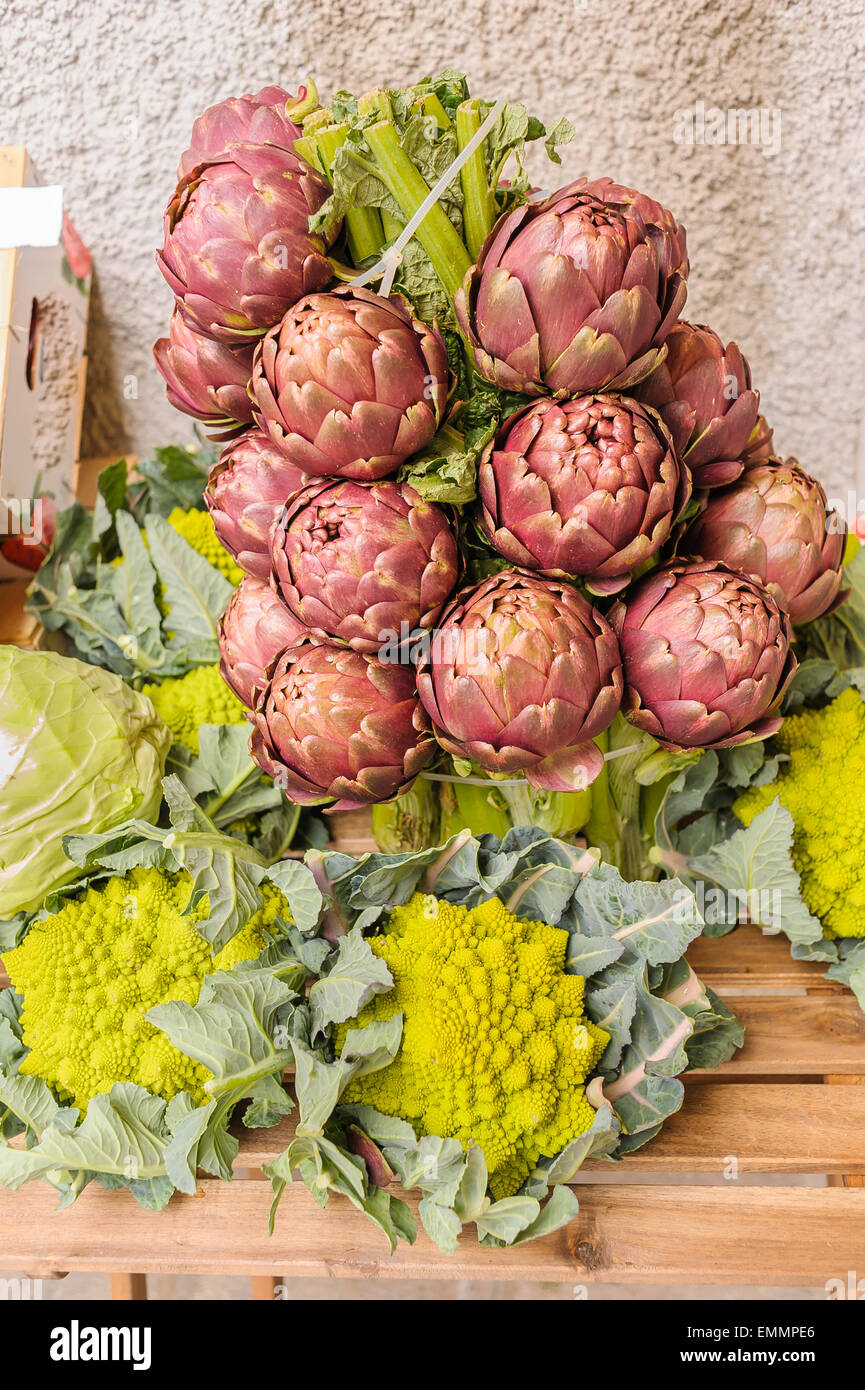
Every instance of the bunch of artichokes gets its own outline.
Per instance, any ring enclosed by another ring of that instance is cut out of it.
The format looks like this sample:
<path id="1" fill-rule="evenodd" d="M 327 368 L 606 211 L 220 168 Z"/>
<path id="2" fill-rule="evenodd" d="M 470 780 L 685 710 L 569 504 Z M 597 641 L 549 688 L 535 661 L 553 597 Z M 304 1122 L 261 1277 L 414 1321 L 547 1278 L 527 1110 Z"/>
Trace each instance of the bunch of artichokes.
<path id="1" fill-rule="evenodd" d="M 844 525 L 830 517 L 822 489 L 793 461 L 778 461 L 745 356 L 710 328 L 681 321 L 689 270 L 684 229 L 661 203 L 610 179 L 578 180 L 534 202 L 524 180 L 500 185 L 491 144 L 467 162 L 407 241 L 400 228 L 418 215 L 431 168 L 440 173 L 480 122 L 455 119 L 463 94 L 451 73 L 434 92 L 372 93 L 329 111 L 311 88 L 293 97 L 276 86 L 214 105 L 196 122 L 167 211 L 159 264 L 177 299 L 168 334 L 153 350 L 173 405 L 200 420 L 225 444 L 205 493 L 219 538 L 247 575 L 221 619 L 222 674 L 249 710 L 252 754 L 293 800 L 342 808 L 384 803 L 404 793 L 437 756 L 489 805 L 484 778 L 525 807 L 586 789 L 604 771 L 607 733 L 619 712 L 667 751 L 721 747 L 769 735 L 795 665 L 792 625 L 813 620 L 843 600 Z M 425 780 L 405 814 L 379 823 L 386 838 L 399 822 L 440 820 Z M 577 830 L 589 815 L 585 800 L 542 813 Z M 451 827 L 465 799 L 451 796 L 442 821 Z"/>

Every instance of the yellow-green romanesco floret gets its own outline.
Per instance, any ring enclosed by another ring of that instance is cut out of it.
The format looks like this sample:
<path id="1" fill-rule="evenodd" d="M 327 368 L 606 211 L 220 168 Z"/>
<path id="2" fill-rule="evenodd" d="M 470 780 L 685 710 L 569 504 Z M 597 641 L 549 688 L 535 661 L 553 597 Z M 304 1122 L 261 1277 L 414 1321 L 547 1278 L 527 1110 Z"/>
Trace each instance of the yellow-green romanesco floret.
<path id="1" fill-rule="evenodd" d="M 850 687 L 824 709 L 803 711 L 787 718 L 775 738 L 777 748 L 790 756 L 773 783 L 748 789 L 733 803 L 736 814 L 746 826 L 777 797 L 794 819 L 792 858 L 800 876 L 802 897 L 810 911 L 821 920 L 827 937 L 865 937 L 865 704 L 856 690 Z"/>
<path id="2" fill-rule="evenodd" d="M 386 933 L 369 941 L 374 952 L 385 961 L 396 983 L 389 992 L 376 996 L 351 1023 L 337 1029 L 337 1047 L 341 1048 L 347 1029 L 404 1014 L 403 1040 L 397 1058 L 388 1068 L 355 1080 L 344 1094 L 347 1102 L 362 1102 L 412 1123 L 421 1132 L 476 1143 L 484 1152 L 495 1198 L 516 1193 L 541 1156 L 553 1156 L 591 1126 L 595 1112 L 585 1096 L 584 1084 L 606 1048 L 609 1036 L 583 1015 L 584 979 L 564 972 L 568 932 L 542 923 L 520 920 L 495 897 L 471 910 L 417 893 L 406 905 L 393 910 Z"/>
<path id="3" fill-rule="evenodd" d="M 287 919 L 287 903 L 274 885 L 262 884 L 263 907 L 217 956 L 193 925 L 207 917 L 209 908 L 206 896 L 187 917 L 180 915 L 190 896 L 191 882 L 187 874 L 170 875 L 154 868 L 138 868 L 63 904 L 58 912 L 34 923 L 21 944 L 3 958 L 13 987 L 24 998 L 21 1020 L 24 1042 L 30 1050 L 19 1070 L 43 1078 L 64 1101 L 83 1110 L 94 1095 L 109 1091 L 118 1080 L 136 1083 L 168 1100 L 179 1091 L 189 1091 L 199 1105 L 207 1098 L 201 1089 L 212 1073 L 176 1049 L 161 1032 L 143 1017 L 155 1005 L 177 1000 L 196 1004 L 205 975 L 257 957 L 267 944 L 277 914 Z"/>
<path id="4" fill-rule="evenodd" d="M 214 664 L 195 668 L 183 676 L 143 686 L 142 693 L 150 699 L 157 713 L 170 730 L 174 741 L 197 754 L 199 750 L 198 730 L 202 724 L 243 724 L 245 717 L 244 708 L 222 678 L 218 666 Z"/>
<path id="5" fill-rule="evenodd" d="M 232 585 L 238 586 L 243 578 L 243 572 L 236 564 L 232 556 L 222 546 L 216 534 L 209 511 L 194 508 L 187 510 L 178 507 L 173 509 L 167 519 L 174 530 L 200 555 L 221 572 Z"/>

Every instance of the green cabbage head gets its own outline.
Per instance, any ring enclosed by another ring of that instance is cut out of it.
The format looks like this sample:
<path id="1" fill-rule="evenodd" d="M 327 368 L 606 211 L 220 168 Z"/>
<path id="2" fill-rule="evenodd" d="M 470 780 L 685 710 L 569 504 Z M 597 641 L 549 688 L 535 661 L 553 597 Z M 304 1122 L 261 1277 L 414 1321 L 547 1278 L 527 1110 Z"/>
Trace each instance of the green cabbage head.
<path id="1" fill-rule="evenodd" d="M 133 817 L 156 820 L 161 800 L 161 780 L 171 736 L 147 698 L 133 691 L 114 673 L 52 652 L 28 652 L 6 645 L 0 646 L 0 920 L 38 908 L 49 892 L 74 879 L 80 871 L 62 852 L 63 835 L 107 831 Z"/>

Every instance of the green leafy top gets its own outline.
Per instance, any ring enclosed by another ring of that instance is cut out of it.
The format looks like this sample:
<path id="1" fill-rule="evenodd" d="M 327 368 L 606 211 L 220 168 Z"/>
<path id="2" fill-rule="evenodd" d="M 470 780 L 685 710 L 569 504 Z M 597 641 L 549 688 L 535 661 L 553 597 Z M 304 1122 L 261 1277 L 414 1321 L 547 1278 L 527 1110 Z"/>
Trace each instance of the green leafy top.
<path id="1" fill-rule="evenodd" d="M 119 460 L 99 474 L 97 503 L 92 514 L 77 503 L 59 515 L 52 549 L 29 588 L 27 607 L 48 631 L 63 631 L 82 659 L 108 668 L 134 684 L 180 675 L 193 667 L 218 661 L 217 621 L 233 591 L 226 578 L 174 531 L 165 518 L 175 507 L 201 508 L 209 457 L 196 451 L 171 447 L 157 451 L 156 457 L 139 465 L 132 480 L 125 460 Z"/>

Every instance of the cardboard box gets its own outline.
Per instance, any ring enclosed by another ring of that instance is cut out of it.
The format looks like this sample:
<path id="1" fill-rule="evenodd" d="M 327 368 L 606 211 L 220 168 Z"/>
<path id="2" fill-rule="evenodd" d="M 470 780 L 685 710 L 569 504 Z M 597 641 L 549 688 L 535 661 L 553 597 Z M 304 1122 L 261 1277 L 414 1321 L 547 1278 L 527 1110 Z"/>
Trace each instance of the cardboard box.
<path id="1" fill-rule="evenodd" d="M 34 568 L 27 549 L 49 539 L 53 509 L 67 508 L 74 499 L 86 370 L 85 346 L 91 282 L 91 258 L 64 209 L 62 187 L 41 185 L 24 146 L 0 148 L 0 577 L 22 576 Z"/>

